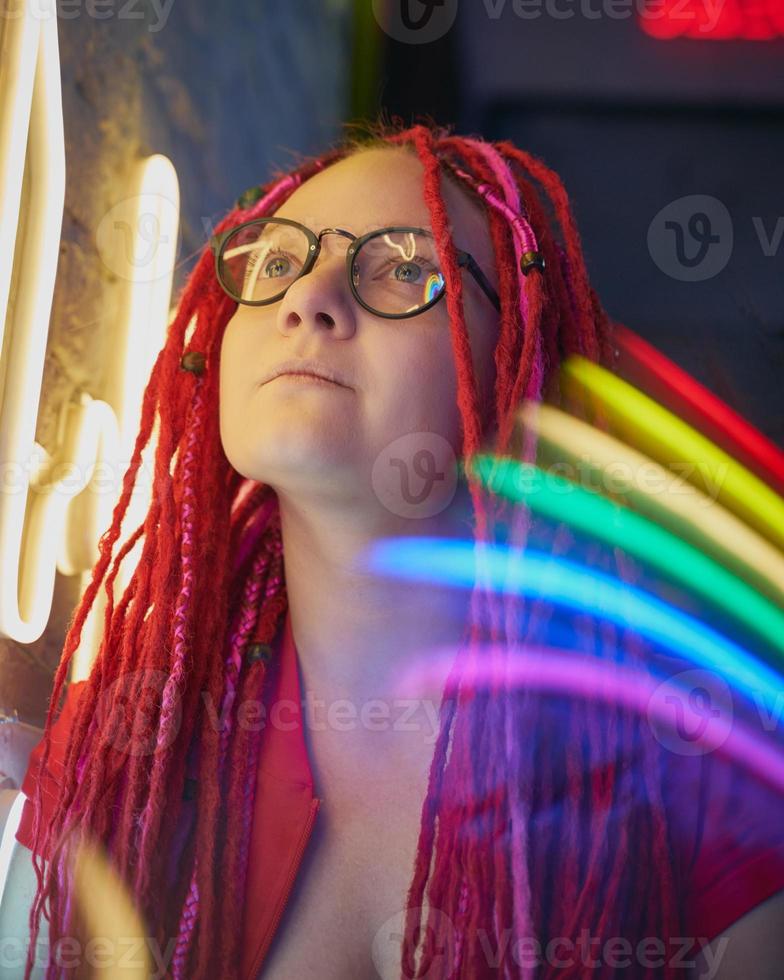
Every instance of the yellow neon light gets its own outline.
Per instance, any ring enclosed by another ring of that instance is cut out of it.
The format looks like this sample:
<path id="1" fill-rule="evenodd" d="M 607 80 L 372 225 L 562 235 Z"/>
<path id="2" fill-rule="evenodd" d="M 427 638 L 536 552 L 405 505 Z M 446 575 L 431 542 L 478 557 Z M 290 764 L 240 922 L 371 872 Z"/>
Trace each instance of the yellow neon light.
<path id="1" fill-rule="evenodd" d="M 687 468 L 686 478 L 697 487 L 712 495 L 780 548 L 784 548 L 784 500 L 766 484 L 703 435 L 631 385 L 600 366 L 579 357 L 571 357 L 560 368 L 564 390 L 575 394 L 595 412 L 606 420 L 618 435 L 670 468 L 685 464 Z"/>
<path id="2" fill-rule="evenodd" d="M 166 157 L 154 154 L 137 167 L 130 195 L 109 212 L 98 231 L 98 241 L 102 256 L 127 283 L 123 317 L 116 322 L 112 346 L 112 360 L 106 373 L 106 399 L 115 425 L 106 422 L 101 429 L 111 483 L 116 490 L 109 495 L 87 491 L 71 505 L 71 548 L 76 540 L 80 557 L 72 564 L 84 571 L 82 591 L 87 587 L 97 556 L 97 540 L 109 524 L 139 427 L 144 390 L 157 355 L 164 344 L 168 324 L 179 219 L 179 185 L 174 167 Z M 82 637 L 70 671 L 74 681 L 86 678 L 98 649 L 103 629 L 106 595 L 101 588 L 83 628 Z M 122 526 L 130 532 L 142 522 L 150 504 L 157 431 L 157 421 L 150 442 L 142 454 L 142 466 Z M 143 542 L 139 542 L 123 562 L 113 591 L 117 598 L 127 585 L 140 556 Z M 90 407 L 100 420 L 102 402 L 94 401 Z"/>
<path id="3" fill-rule="evenodd" d="M 9 121 L 2 128 L 0 147 L 4 224 L 0 260 L 5 277 L 19 270 L 10 303 L 7 277 L 0 285 L 0 317 L 4 322 L 3 388 L 0 409 L 0 464 L 3 468 L 0 501 L 0 631 L 22 642 L 31 643 L 43 633 L 51 606 L 51 593 L 37 585 L 53 584 L 54 570 L 27 565 L 21 575 L 25 511 L 30 475 L 42 450 L 35 451 L 34 438 L 61 229 L 65 183 L 64 139 L 56 25 L 55 17 L 36 20 L 25 4 L 25 16 L 4 22 L 2 65 L 7 49 L 15 55 L 13 63 L 4 68 L 0 83 L 0 119 Z M 40 544 L 35 541 L 30 552 L 39 559 Z M 25 140 L 28 148 L 25 168 Z"/>
<path id="4" fill-rule="evenodd" d="M 538 433 L 538 464 L 546 468 L 569 463 L 561 473 L 580 482 L 580 470 L 589 478 L 591 487 L 633 508 L 694 545 L 743 578 L 774 601 L 784 605 L 784 555 L 761 535 L 720 504 L 655 461 L 607 434 L 552 406 L 528 402 L 519 413 L 523 425 Z"/>
<path id="5" fill-rule="evenodd" d="M 97 557 L 97 540 L 109 525 L 138 429 L 144 387 L 167 332 L 179 218 L 178 178 L 170 161 L 157 154 L 138 164 L 127 197 L 110 210 L 97 232 L 100 256 L 126 284 L 122 315 L 114 325 L 105 389 L 98 398 L 84 392 L 62 407 L 57 448 L 51 455 L 34 440 L 59 245 L 65 189 L 64 141 L 56 17 L 38 18 L 25 5 L 23 15 L 0 23 L 0 231 L 0 322 L 5 332 L 0 372 L 0 634 L 28 644 L 42 635 L 49 617 L 56 569 L 65 575 L 83 574 L 83 590 Z M 106 598 L 102 589 L 87 621 L 71 672 L 72 681 L 85 677 L 97 652 Z M 156 432 L 146 452 L 123 528 L 140 524 L 149 505 Z M 114 594 L 127 585 L 140 553 L 140 546 L 124 560 Z"/>

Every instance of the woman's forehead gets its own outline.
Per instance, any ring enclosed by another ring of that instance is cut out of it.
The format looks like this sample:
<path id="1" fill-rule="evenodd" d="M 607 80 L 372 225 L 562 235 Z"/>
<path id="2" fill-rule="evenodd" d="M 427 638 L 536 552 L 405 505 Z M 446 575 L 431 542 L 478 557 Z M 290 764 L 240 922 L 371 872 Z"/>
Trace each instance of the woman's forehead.
<path id="1" fill-rule="evenodd" d="M 315 231 L 328 227 L 338 227 L 358 236 L 376 228 L 397 224 L 417 226 L 432 231 L 431 216 L 425 200 L 422 164 L 416 156 L 407 151 L 395 148 L 366 150 L 339 161 L 305 181 L 273 214 L 296 220 Z M 485 219 L 478 206 L 443 176 L 440 185 L 455 241 L 461 247 L 489 254 L 490 242 Z"/>

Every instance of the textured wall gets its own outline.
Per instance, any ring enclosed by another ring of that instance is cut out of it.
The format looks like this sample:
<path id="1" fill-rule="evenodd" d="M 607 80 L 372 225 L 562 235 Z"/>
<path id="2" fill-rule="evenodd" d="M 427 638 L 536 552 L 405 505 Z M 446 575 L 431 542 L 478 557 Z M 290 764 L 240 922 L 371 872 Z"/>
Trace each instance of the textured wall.
<path id="1" fill-rule="evenodd" d="M 129 179 L 136 162 L 153 153 L 163 153 L 173 161 L 180 180 L 181 230 L 174 288 L 179 288 L 211 228 L 242 190 L 265 179 L 271 168 L 293 162 L 294 154 L 315 152 L 337 136 L 346 113 L 351 28 L 349 3 L 342 0 L 303 0 L 289 5 L 263 0 L 238 0 L 220 7 L 205 0 L 176 0 L 168 8 L 155 3 L 70 3 L 61 6 L 58 18 L 66 147 L 66 195 L 61 248 L 36 439 L 50 451 L 54 450 L 57 412 L 63 401 L 80 389 L 100 398 L 110 329 L 121 301 L 123 283 L 103 264 L 96 248 L 96 230 L 107 210 L 128 194 Z M 42 724 L 67 625 L 77 598 L 76 581 L 58 575 L 53 612 L 45 636 L 27 647 L 0 639 L 0 711 L 13 712 L 32 724 Z"/>

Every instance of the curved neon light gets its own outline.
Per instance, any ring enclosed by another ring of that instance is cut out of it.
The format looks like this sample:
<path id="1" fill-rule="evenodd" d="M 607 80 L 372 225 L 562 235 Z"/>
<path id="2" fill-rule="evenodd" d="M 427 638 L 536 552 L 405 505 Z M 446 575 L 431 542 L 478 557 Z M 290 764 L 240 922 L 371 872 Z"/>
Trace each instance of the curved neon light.
<path id="1" fill-rule="evenodd" d="M 591 487 L 598 485 L 607 496 L 620 496 L 624 503 L 701 549 L 780 605 L 784 605 L 784 555 L 757 532 L 721 505 L 653 460 L 607 434 L 552 406 L 528 402 L 520 410 L 519 416 L 523 424 L 537 433 L 538 462 L 544 466 L 563 466 L 580 471 L 575 480 L 588 479 Z"/>
<path id="2" fill-rule="evenodd" d="M 472 462 L 472 471 L 481 484 L 493 492 L 511 500 L 524 503 L 532 510 L 556 521 L 563 522 L 610 545 L 623 549 L 686 587 L 743 624 L 784 654 L 784 613 L 760 594 L 696 549 L 647 519 L 601 496 L 531 464 L 479 454 Z"/>
<path id="3" fill-rule="evenodd" d="M 757 734 L 747 724 L 723 711 L 703 712 L 694 709 L 690 696 L 692 689 L 673 676 L 663 678 L 636 667 L 594 658 L 575 657 L 574 653 L 561 648 L 526 644 L 518 654 L 492 644 L 480 644 L 476 657 L 461 670 L 461 685 L 466 684 L 470 690 L 491 689 L 501 680 L 509 688 L 517 687 L 603 702 L 628 708 L 667 729 L 674 730 L 678 719 L 670 709 L 672 702 L 661 696 L 664 681 L 668 695 L 678 694 L 681 706 L 680 728 L 694 734 L 689 743 L 701 746 L 705 752 L 716 751 L 741 764 L 762 781 L 780 792 L 784 792 L 784 754 L 773 740 Z M 404 696 L 422 687 L 442 689 L 458 651 L 453 647 L 438 646 L 428 650 L 426 659 L 409 667 L 401 676 L 394 690 Z"/>
<path id="4" fill-rule="evenodd" d="M 615 325 L 614 343 L 619 352 L 616 368 L 618 374 L 700 431 L 774 487 L 778 493 L 784 494 L 784 453 L 776 445 L 725 403 L 657 349 L 623 325 Z"/>
<path id="5" fill-rule="evenodd" d="M 115 317 L 101 397 L 80 391 L 61 408 L 56 444 L 51 453 L 34 440 L 59 248 L 65 185 L 65 157 L 56 10 L 48 0 L 42 9 L 19 3 L 18 15 L 3 21 L 0 64 L 0 446 L 0 635 L 28 644 L 41 637 L 49 618 L 56 570 L 67 576 L 82 574 L 81 589 L 88 585 L 97 554 L 98 539 L 108 526 L 134 446 L 146 380 L 166 334 L 177 240 L 179 190 L 172 162 L 157 154 L 137 163 L 127 196 L 105 215 L 95 234 L 100 257 L 125 285 L 121 316 Z M 82 639 L 71 666 L 71 680 L 86 676 L 98 650 L 104 623 L 105 590 L 100 590 L 82 631 Z M 157 428 L 156 421 L 125 520 L 131 527 L 141 522 L 149 501 Z M 123 561 L 114 590 L 126 587 L 141 553 L 140 543 Z"/>
<path id="6" fill-rule="evenodd" d="M 762 481 L 704 436 L 647 396 L 600 366 L 583 358 L 575 356 L 563 363 L 561 370 L 562 386 L 572 394 L 587 401 L 592 410 L 605 419 L 630 442 L 671 468 L 675 465 L 684 464 L 689 468 L 686 478 L 709 494 L 713 494 L 748 523 L 756 528 L 780 548 L 784 548 L 784 500 Z"/>
<path id="7" fill-rule="evenodd" d="M 3 56 L 0 60 L 0 249 L 0 347 L 3 353 L 2 389 L 0 393 L 0 464 L 4 476 L 0 496 L 0 634 L 30 644 L 43 634 L 50 612 L 54 577 L 54 560 L 44 574 L 39 563 L 43 541 L 35 549 L 35 561 L 22 562 L 28 485 L 42 455 L 34 440 L 60 240 L 65 189 L 64 140 L 56 17 L 50 16 L 39 21 L 25 10 L 20 19 L 6 20 L 3 30 Z M 10 277 L 16 263 L 20 277 L 9 304 Z M 29 186 L 25 187 L 25 160 L 28 155 Z M 65 496 L 55 503 L 62 515 Z M 42 588 L 35 587 L 40 576 Z"/>
<path id="8" fill-rule="evenodd" d="M 773 712 L 782 687 L 782 675 L 756 659 L 736 643 L 689 615 L 673 608 L 650 594 L 600 573 L 528 548 L 524 551 L 488 544 L 475 547 L 474 542 L 424 537 L 379 539 L 361 554 L 359 561 L 363 570 L 395 576 L 408 580 L 428 582 L 472 589 L 480 577 L 482 586 L 493 591 L 539 598 L 605 619 L 636 632 L 655 643 L 675 650 L 685 658 L 721 673 L 752 699 L 765 699 Z M 482 562 L 481 577 L 477 573 L 477 560 Z"/>
<path id="9" fill-rule="evenodd" d="M 436 296 L 442 288 L 444 283 L 443 277 L 437 273 L 431 273 L 426 281 L 424 293 L 424 302 L 428 302 Z"/>

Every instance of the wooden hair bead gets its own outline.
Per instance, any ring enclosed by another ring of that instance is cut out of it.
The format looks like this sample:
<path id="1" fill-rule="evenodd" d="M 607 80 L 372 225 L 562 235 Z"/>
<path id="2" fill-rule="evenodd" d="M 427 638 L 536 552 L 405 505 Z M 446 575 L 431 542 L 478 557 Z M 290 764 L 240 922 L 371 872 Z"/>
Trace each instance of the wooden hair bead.
<path id="1" fill-rule="evenodd" d="M 272 654 L 272 649 L 269 644 L 259 643 L 253 643 L 248 646 L 246 653 L 246 659 L 249 663 L 253 663 L 258 660 L 263 660 L 266 664 L 270 661 Z"/>
<path id="2" fill-rule="evenodd" d="M 203 375 L 206 364 L 206 357 L 202 352 L 194 351 L 189 351 L 183 355 L 180 365 L 183 370 L 189 371 L 197 375 Z"/>
<path id="3" fill-rule="evenodd" d="M 533 268 L 537 268 L 543 272 L 545 268 L 545 260 L 543 255 L 537 251 L 529 251 L 524 253 L 521 257 L 520 263 L 521 271 L 527 276 Z"/>

